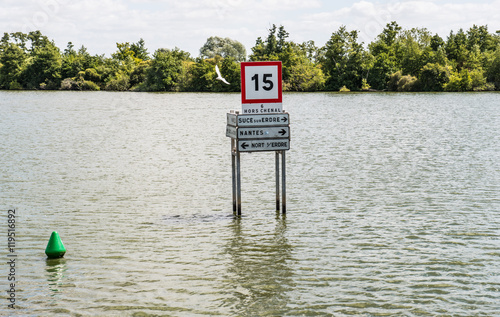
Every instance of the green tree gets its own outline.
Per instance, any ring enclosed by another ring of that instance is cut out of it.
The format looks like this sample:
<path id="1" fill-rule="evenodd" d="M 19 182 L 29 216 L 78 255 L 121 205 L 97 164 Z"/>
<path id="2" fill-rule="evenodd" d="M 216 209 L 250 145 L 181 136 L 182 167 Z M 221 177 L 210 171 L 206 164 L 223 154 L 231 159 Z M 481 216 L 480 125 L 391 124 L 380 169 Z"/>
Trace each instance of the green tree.
<path id="1" fill-rule="evenodd" d="M 22 88 L 21 81 L 21 77 L 24 67 L 25 62 L 26 64 L 27 55 L 23 49 L 16 44 L 8 42 L 2 44 L 2 53 L 0 56 L 0 64 L 2 65 L 0 68 L 0 89 L 18 89 Z"/>
<path id="2" fill-rule="evenodd" d="M 258 37 L 254 46 L 255 47 L 251 47 L 252 53 L 249 57 L 250 61 L 263 61 L 268 60 L 267 57 L 264 52 L 265 50 L 265 44 L 261 37 Z"/>
<path id="3" fill-rule="evenodd" d="M 142 38 L 136 43 L 132 43 L 130 46 L 130 50 L 134 52 L 134 57 L 140 60 L 141 61 L 145 61 L 149 60 L 149 54 L 147 49 L 145 46 L 145 42 Z"/>
<path id="4" fill-rule="evenodd" d="M 453 92 L 457 92 L 472 91 L 472 79 L 469 70 L 464 68 L 460 72 L 456 71 L 451 73 L 448 83 L 445 83 L 443 87 L 444 91 Z"/>
<path id="5" fill-rule="evenodd" d="M 86 47 L 82 45 L 76 52 L 73 45 L 70 41 L 62 56 L 61 78 L 63 78 L 60 89 L 87 90 L 94 90 L 105 89 L 109 81 L 114 79 L 120 71 L 120 62 L 114 59 L 107 58 L 102 55 L 90 55 Z"/>
<path id="6" fill-rule="evenodd" d="M 278 30 L 277 38 L 276 49 L 278 54 L 283 52 L 287 47 L 289 43 L 287 40 L 287 39 L 289 36 L 289 34 L 285 29 L 283 25 L 280 25 L 279 29 Z"/>
<path id="7" fill-rule="evenodd" d="M 117 49 L 116 53 L 112 53 L 112 58 L 116 59 L 116 60 L 124 62 L 134 58 L 135 53 L 131 48 L 131 46 L 129 42 L 124 42 L 126 43 L 116 43 Z"/>
<path id="8" fill-rule="evenodd" d="M 465 33 L 461 28 L 455 36 L 452 31 L 445 45 L 446 52 L 455 70 L 450 77 L 450 81 L 444 86 L 444 90 L 451 91 L 490 90 L 494 87 L 494 83 L 487 83 L 487 80 L 492 80 L 491 70 L 494 64 L 494 53 L 499 48 L 497 36 L 489 33 L 486 26 L 478 26 L 474 25 Z"/>
<path id="9" fill-rule="evenodd" d="M 70 41 L 67 46 L 62 55 L 61 78 L 68 78 L 75 77 L 79 72 L 89 68 L 94 68 L 97 66 L 96 59 L 89 54 L 86 47 L 82 46 L 78 51 L 74 50 L 74 46 Z"/>
<path id="10" fill-rule="evenodd" d="M 190 76 L 189 77 L 190 81 L 188 85 L 188 90 L 192 91 L 201 92 L 206 91 L 204 92 L 212 91 L 212 87 L 215 82 L 214 78 L 216 77 L 215 68 L 215 63 L 202 58 L 197 58 L 194 64 L 190 65 L 189 72 Z"/>
<path id="11" fill-rule="evenodd" d="M 445 43 L 443 39 L 437 34 L 436 34 L 431 38 L 430 43 L 431 48 L 433 51 L 437 51 L 442 47 L 443 47 Z"/>
<path id="12" fill-rule="evenodd" d="M 151 64 L 151 60 L 145 60 L 141 62 L 135 67 L 130 75 L 130 85 L 132 89 L 139 88 L 139 84 L 140 85 L 146 81 L 147 75 L 147 71 Z"/>
<path id="13" fill-rule="evenodd" d="M 267 39 L 266 38 L 265 54 L 270 57 L 275 56 L 275 59 L 274 57 L 275 60 L 278 54 L 278 41 L 275 34 L 276 34 L 276 25 L 273 24 L 273 25 L 269 31 L 269 33 Z"/>
<path id="14" fill-rule="evenodd" d="M 130 86 L 130 76 L 127 74 L 120 72 L 114 75 L 106 84 L 105 89 L 105 90 L 118 91 L 125 91 L 129 90 Z"/>
<path id="15" fill-rule="evenodd" d="M 257 38 L 255 46 L 251 49 L 253 53 L 249 56 L 251 61 L 275 61 L 280 60 L 278 48 L 278 40 L 276 36 L 277 27 L 273 23 L 273 25 L 269 30 L 269 34 L 264 42 L 261 37 Z M 284 45 L 284 41 L 287 39 L 282 37 L 281 42 L 280 52 L 282 50 Z M 287 34 L 284 30 L 280 35 L 283 37 L 287 36 Z"/>
<path id="16" fill-rule="evenodd" d="M 29 52 L 33 54 L 38 49 L 43 48 L 52 44 L 55 46 L 54 43 L 49 40 L 47 36 L 45 36 L 38 30 L 36 31 L 32 31 L 27 34 L 26 38 L 30 41 L 31 45 Z"/>
<path id="17" fill-rule="evenodd" d="M 450 79 L 448 83 L 444 84 L 444 91 L 455 91 L 460 92 L 469 91 L 476 90 L 474 91 L 490 90 L 486 84 L 486 79 L 484 76 L 484 72 L 480 69 L 471 70 L 463 68 L 460 72 L 456 71 L 451 74 Z"/>
<path id="18" fill-rule="evenodd" d="M 367 81 L 376 89 L 381 90 L 387 88 L 387 84 L 391 75 L 401 69 L 401 45 L 397 40 L 402 29 L 395 21 L 387 24 L 382 33 L 378 35 L 376 40 L 368 45 L 370 53 L 373 57 L 372 67 L 370 70 L 370 76 Z"/>
<path id="19" fill-rule="evenodd" d="M 117 48 L 116 52 L 112 54 L 112 58 L 116 68 L 117 69 L 113 77 L 121 77 L 123 73 L 124 75 L 129 76 L 132 72 L 135 67 L 143 60 L 135 56 L 137 52 L 132 49 L 132 45 L 128 42 L 123 43 L 116 43 Z"/>
<path id="20" fill-rule="evenodd" d="M 398 71 L 390 75 L 387 85 L 387 89 L 390 91 L 398 91 L 398 84 L 401 79 L 403 75 L 401 70 Z"/>
<path id="21" fill-rule="evenodd" d="M 26 44 L 27 40 L 27 35 L 23 33 L 19 32 L 15 33 L 5 33 L 0 41 L 0 55 L 8 45 L 13 44 L 17 45 L 19 48 L 23 50 L 23 52 L 27 52 Z"/>
<path id="22" fill-rule="evenodd" d="M 419 79 L 421 83 L 421 89 L 424 91 L 442 91 L 445 84 L 449 82 L 449 80 L 451 73 L 451 66 L 445 66 L 435 63 L 427 63 L 422 69 L 420 73 Z"/>
<path id="23" fill-rule="evenodd" d="M 5 33 L 0 42 L 0 50 L 2 53 L 0 57 L 0 63 L 3 64 L 0 75 L 0 84 L 2 88 L 7 89 L 14 88 L 18 89 L 23 87 L 28 89 L 49 88 L 57 88 L 60 82 L 61 56 L 59 49 L 46 36 L 42 35 L 40 31 L 33 31 L 26 34 L 19 32 L 9 34 Z"/>
<path id="24" fill-rule="evenodd" d="M 357 42 L 358 38 L 358 31 L 354 31 L 348 32 L 345 26 L 341 26 L 338 31 L 333 33 L 323 49 L 324 53 L 322 60 L 323 69 L 326 75 L 326 90 L 338 91 L 342 86 L 346 86 L 350 90 L 361 90 L 364 68 L 364 50 L 362 44 Z"/>
<path id="25" fill-rule="evenodd" d="M 458 71 L 462 69 L 467 59 L 468 52 L 467 47 L 467 37 L 462 28 L 455 35 L 452 30 L 446 42 L 444 47 L 447 54 L 448 59 L 453 61 Z"/>
<path id="26" fill-rule="evenodd" d="M 323 53 L 321 49 L 316 46 L 314 41 L 310 40 L 298 45 L 301 52 L 305 53 L 305 57 L 314 64 L 315 64 L 319 63 L 323 55 L 322 56 Z"/>
<path id="27" fill-rule="evenodd" d="M 280 54 L 284 65 L 283 76 L 283 90 L 300 91 L 306 91 L 323 90 L 326 82 L 326 77 L 319 62 L 319 50 L 312 41 L 311 41 L 300 44 L 297 44 L 293 42 L 286 42 Z"/>
<path id="28" fill-rule="evenodd" d="M 61 79 L 61 72 L 62 60 L 60 50 L 51 42 L 45 42 L 45 43 L 37 45 L 33 50 L 31 59 L 24 71 L 24 81 L 28 89 L 36 89 L 40 88 L 53 89 L 57 89 L 60 87 Z"/>
<path id="29" fill-rule="evenodd" d="M 195 63 L 190 64 L 188 70 L 188 79 L 189 81 L 187 85 L 184 89 L 189 91 L 222 92 L 231 92 L 240 90 L 240 64 L 231 57 L 223 58 L 218 55 L 214 58 L 209 59 L 197 58 Z M 231 84 L 228 85 L 216 79 L 215 65 L 218 65 L 222 76 Z"/>
<path id="30" fill-rule="evenodd" d="M 468 50 L 472 50 L 476 45 L 478 46 L 480 51 L 483 52 L 496 49 L 496 41 L 494 35 L 490 34 L 487 26 L 481 26 L 473 25 L 467 32 L 467 46 L 466 44 Z"/>
<path id="31" fill-rule="evenodd" d="M 239 63 L 235 59 L 231 57 L 227 57 L 222 60 L 220 64 L 220 70 L 222 75 L 231 85 L 227 85 L 217 80 L 213 87 L 215 91 L 222 92 L 235 92 L 240 91 L 241 84 L 240 71 L 241 69 Z"/>
<path id="32" fill-rule="evenodd" d="M 266 38 L 258 37 L 249 57 L 252 61 L 280 60 L 283 65 L 283 86 L 285 90 L 312 91 L 324 89 L 337 90 L 342 87 L 353 90 L 373 88 L 400 91 L 466 91 L 500 89 L 500 30 L 495 34 L 489 33 L 487 26 L 473 26 L 466 31 L 461 29 L 455 34 L 452 30 L 446 40 L 423 29 L 415 28 L 405 31 L 394 21 L 387 25 L 366 50 L 358 41 L 358 31 L 347 31 L 344 26 L 334 33 L 322 49 L 318 49 L 312 40 L 299 44 L 289 40 L 289 34 L 283 26 L 272 25 Z M 78 51 L 70 41 L 63 52 L 50 40 L 39 31 L 4 33 L 0 40 L 0 89 L 67 89 L 90 90 L 106 89 L 114 90 L 195 91 L 236 91 L 240 89 L 240 69 L 238 61 L 245 60 L 245 49 L 238 41 L 211 36 L 200 50 L 200 57 L 195 61 L 185 52 L 178 49 L 170 50 L 165 49 L 157 50 L 151 60 L 142 38 L 136 43 L 117 43 L 117 50 L 110 59 L 102 55 L 91 56 L 83 45 Z M 215 79 L 215 65 L 218 65 L 223 75 L 232 85 L 226 85 Z"/>
<path id="33" fill-rule="evenodd" d="M 390 91 L 406 92 L 415 91 L 420 91 L 420 85 L 418 80 L 415 76 L 407 75 L 403 75 L 401 70 L 392 74 L 389 79 L 387 86 Z"/>
<path id="34" fill-rule="evenodd" d="M 205 59 L 220 56 L 224 58 L 230 57 L 237 61 L 246 61 L 246 50 L 243 44 L 239 42 L 226 37 L 225 38 L 213 36 L 208 38 L 206 42 L 200 49 L 200 57 Z"/>
<path id="35" fill-rule="evenodd" d="M 282 72 L 283 90 L 306 91 L 310 91 L 314 89 L 323 89 L 325 81 L 325 76 L 321 67 L 317 64 L 320 59 L 320 50 L 315 46 L 313 41 L 309 41 L 301 44 L 297 44 L 288 40 L 289 34 L 282 25 L 279 28 L 274 25 L 269 29 L 269 34 L 264 42 L 261 37 L 258 38 L 250 56 L 250 61 L 281 61 L 283 66 Z"/>
<path id="36" fill-rule="evenodd" d="M 290 72 L 289 78 L 285 85 L 284 89 L 292 91 L 316 91 L 323 90 L 326 80 L 326 78 L 322 70 L 319 66 L 316 66 L 311 62 L 309 60 L 303 59 L 300 63 L 291 69 Z"/>
<path id="37" fill-rule="evenodd" d="M 416 77 L 410 75 L 406 75 L 401 77 L 401 78 L 398 82 L 398 87 L 397 91 L 402 92 L 418 91 L 419 90 L 418 85 L 418 81 Z"/>
<path id="38" fill-rule="evenodd" d="M 145 85 L 147 90 L 154 91 L 178 91 L 180 74 L 182 73 L 183 61 L 189 58 L 189 54 L 177 48 L 172 50 L 166 49 L 160 49 L 156 50 L 151 61 L 151 65 L 148 69 Z"/>
<path id="39" fill-rule="evenodd" d="M 431 45 L 431 37 L 429 32 L 425 29 L 414 28 L 410 30 L 405 30 L 401 32 L 399 39 L 401 50 L 401 68 L 404 74 L 408 74 L 414 76 L 418 76 L 423 66 L 430 62 L 434 54 Z"/>
<path id="40" fill-rule="evenodd" d="M 497 90 L 500 90 L 500 46 L 495 52 L 492 63 L 488 69 L 487 72 L 487 79 L 494 84 Z"/>

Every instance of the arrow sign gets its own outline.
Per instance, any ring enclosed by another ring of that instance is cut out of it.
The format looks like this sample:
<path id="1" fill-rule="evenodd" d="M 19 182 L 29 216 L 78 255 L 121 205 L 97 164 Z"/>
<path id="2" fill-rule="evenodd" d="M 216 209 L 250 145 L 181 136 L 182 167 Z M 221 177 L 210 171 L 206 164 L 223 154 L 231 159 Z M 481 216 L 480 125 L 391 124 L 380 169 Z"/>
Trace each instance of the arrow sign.
<path id="1" fill-rule="evenodd" d="M 290 139 L 265 139 L 263 140 L 238 140 L 238 151 L 243 152 L 268 151 L 278 151 L 289 150 L 290 144 Z"/>
<path id="2" fill-rule="evenodd" d="M 240 140 L 245 139 L 259 139 L 282 138 L 290 138 L 290 131 L 288 126 L 286 127 L 247 127 L 243 128 L 239 127 L 238 128 L 228 125 L 226 128 L 226 136 L 229 137 Z"/>
<path id="3" fill-rule="evenodd" d="M 251 127 L 274 126 L 288 126 L 289 122 L 289 114 L 285 112 L 286 113 L 272 114 L 241 114 L 227 113 L 227 124 L 232 126 L 239 127 Z"/>

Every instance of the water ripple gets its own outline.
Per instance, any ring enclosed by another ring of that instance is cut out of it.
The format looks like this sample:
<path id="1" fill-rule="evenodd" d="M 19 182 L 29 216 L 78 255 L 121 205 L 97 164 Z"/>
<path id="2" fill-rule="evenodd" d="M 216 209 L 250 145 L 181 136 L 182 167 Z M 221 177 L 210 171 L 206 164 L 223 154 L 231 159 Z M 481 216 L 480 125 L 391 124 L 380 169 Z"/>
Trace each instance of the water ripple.
<path id="1" fill-rule="evenodd" d="M 500 132 L 499 93 L 470 94 L 285 94 L 284 105 L 291 114 L 292 141 L 287 157 L 287 216 L 274 212 L 274 153 L 242 154 L 243 217 L 232 216 L 229 140 L 224 136 L 226 112 L 239 104 L 239 94 L 167 94 L 84 92 L 0 92 L 0 187 L 3 210 L 14 206 L 19 209 L 20 251 L 19 315 L 104 316 L 496 316 L 500 312 L 500 270 L 497 264 L 500 256 Z M 68 251 L 63 260 L 46 260 L 43 251 L 52 230 L 58 230 Z"/>

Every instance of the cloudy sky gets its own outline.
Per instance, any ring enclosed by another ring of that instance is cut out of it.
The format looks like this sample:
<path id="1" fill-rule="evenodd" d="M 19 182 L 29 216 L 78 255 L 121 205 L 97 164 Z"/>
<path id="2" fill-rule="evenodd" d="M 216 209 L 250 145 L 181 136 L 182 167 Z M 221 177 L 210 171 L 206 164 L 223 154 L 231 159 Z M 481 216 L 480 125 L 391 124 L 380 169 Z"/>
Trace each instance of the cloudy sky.
<path id="1" fill-rule="evenodd" d="M 366 43 L 371 42 L 389 21 L 397 21 L 402 28 L 423 27 L 446 38 L 451 30 L 467 29 L 473 25 L 487 25 L 491 34 L 500 29 L 500 0 L 428 0 L 424 1 L 366 0 L 353 1 L 325 0 L 86 0 L 82 1 L 68 0 L 0 0 L 0 33 L 9 32 L 40 30 L 63 49 L 70 40 L 77 47 L 86 46 L 91 54 L 110 54 L 116 50 L 116 42 L 136 42 L 143 37 L 150 54 L 159 48 L 171 48 L 178 47 L 198 57 L 200 48 L 210 36 L 229 37 L 244 44 L 248 54 L 258 36 L 265 38 L 271 25 L 283 25 L 290 35 L 289 39 L 298 42 L 313 40 L 317 46 L 323 46 L 332 34 L 342 25 L 346 25 L 349 30 L 360 30 L 360 40 Z"/>

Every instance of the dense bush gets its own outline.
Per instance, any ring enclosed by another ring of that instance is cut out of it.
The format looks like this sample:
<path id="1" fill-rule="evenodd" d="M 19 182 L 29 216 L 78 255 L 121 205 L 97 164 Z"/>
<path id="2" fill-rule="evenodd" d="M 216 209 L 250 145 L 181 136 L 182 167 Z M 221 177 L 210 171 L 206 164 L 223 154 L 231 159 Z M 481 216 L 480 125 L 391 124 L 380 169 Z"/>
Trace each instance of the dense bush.
<path id="1" fill-rule="evenodd" d="M 334 32 L 323 47 L 317 47 L 313 41 L 298 43 L 288 40 L 289 35 L 283 26 L 277 27 L 273 25 L 265 39 L 258 38 L 248 57 L 249 61 L 283 61 L 283 89 L 292 91 L 351 90 L 428 91 L 479 91 L 500 89 L 500 33 L 494 34 L 489 33 L 486 26 L 474 26 L 466 31 L 460 29 L 455 35 L 452 31 L 446 40 L 423 29 L 415 28 L 405 31 L 395 22 L 390 22 L 368 47 L 358 41 L 358 31 L 348 31 L 344 25 Z M 246 50 L 240 42 L 226 38 L 210 37 L 200 50 L 200 57 L 194 58 L 188 53 L 179 49 L 158 49 L 150 56 L 142 39 L 135 43 L 117 43 L 117 51 L 108 58 L 103 55 L 91 56 L 84 46 L 76 50 L 71 41 L 62 52 L 54 43 L 38 31 L 27 33 L 5 33 L 0 42 L 0 89 L 53 89 L 76 90 L 199 91 L 223 92 L 240 90 L 240 61 L 246 60 Z M 231 85 L 216 80 L 215 65 L 219 66 L 221 73 Z"/>

